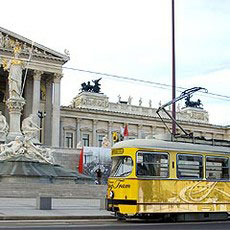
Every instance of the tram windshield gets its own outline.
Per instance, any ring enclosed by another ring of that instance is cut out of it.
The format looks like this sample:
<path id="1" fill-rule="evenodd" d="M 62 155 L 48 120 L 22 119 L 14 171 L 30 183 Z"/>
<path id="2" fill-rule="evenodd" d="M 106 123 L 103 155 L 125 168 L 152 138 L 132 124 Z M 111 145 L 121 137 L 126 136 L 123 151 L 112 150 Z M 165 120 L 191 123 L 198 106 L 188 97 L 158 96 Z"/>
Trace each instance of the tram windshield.
<path id="1" fill-rule="evenodd" d="M 117 157 L 113 157 L 112 160 L 112 164 L 111 177 L 125 177 L 129 175 L 132 171 L 133 167 L 133 161 L 131 157 L 127 156 L 122 156 Z"/>

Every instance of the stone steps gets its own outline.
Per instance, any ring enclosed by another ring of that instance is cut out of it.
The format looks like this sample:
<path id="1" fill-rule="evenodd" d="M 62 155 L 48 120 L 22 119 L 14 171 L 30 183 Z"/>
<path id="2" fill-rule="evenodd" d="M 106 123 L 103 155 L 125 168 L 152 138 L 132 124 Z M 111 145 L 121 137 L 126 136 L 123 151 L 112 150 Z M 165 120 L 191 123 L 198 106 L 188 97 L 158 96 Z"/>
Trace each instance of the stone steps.
<path id="1" fill-rule="evenodd" d="M 37 197 L 39 194 L 58 197 L 63 197 L 86 198 L 101 198 L 105 196 L 107 187 L 106 185 L 101 185 L 73 184 L 23 184 L 11 183 L 13 184 L 7 183 L 0 183 L 0 197 Z"/>

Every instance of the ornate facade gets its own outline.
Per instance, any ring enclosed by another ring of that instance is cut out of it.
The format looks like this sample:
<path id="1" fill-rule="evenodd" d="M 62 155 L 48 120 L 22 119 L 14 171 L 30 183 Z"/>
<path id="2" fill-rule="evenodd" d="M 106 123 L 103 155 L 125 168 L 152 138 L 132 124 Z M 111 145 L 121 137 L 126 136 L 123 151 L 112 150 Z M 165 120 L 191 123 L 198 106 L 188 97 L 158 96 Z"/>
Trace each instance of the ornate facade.
<path id="1" fill-rule="evenodd" d="M 74 98 L 70 106 L 61 106 L 61 121 L 60 125 L 61 129 L 61 146 L 64 147 L 75 148 L 79 142 L 86 146 L 100 147 L 102 144 L 102 139 L 106 134 L 111 144 L 112 142 L 112 133 L 115 132 L 120 133 L 122 128 L 128 123 L 129 138 L 145 138 L 154 135 L 168 132 L 166 128 L 156 113 L 157 109 L 151 107 L 151 104 L 147 107 L 131 105 L 131 101 L 124 103 L 119 100 L 117 103 L 109 102 L 109 98 L 106 95 L 102 94 L 87 92 L 82 92 Z M 230 128 L 222 126 L 209 124 L 208 112 L 200 108 L 194 108 L 186 107 L 184 108 L 177 108 L 177 119 L 186 131 L 192 132 L 197 136 L 202 136 L 210 138 L 230 140 Z M 162 114 L 168 126 L 171 127 L 171 121 L 163 114 Z"/>
<path id="2" fill-rule="evenodd" d="M 8 123 L 10 123 L 11 117 L 14 116 L 14 120 L 18 117 L 18 122 L 11 126 L 10 134 L 15 135 L 20 135 L 20 121 L 27 117 L 32 113 L 39 116 L 37 123 L 39 124 L 42 129 L 39 135 L 40 142 L 49 146 L 60 146 L 59 140 L 60 128 L 60 84 L 62 76 L 62 67 L 69 59 L 69 57 L 43 46 L 12 32 L 0 27 L 0 109 L 6 118 Z M 18 49 L 18 53 L 20 53 L 20 57 L 17 60 L 21 63 L 14 63 L 14 65 L 21 64 L 22 79 L 19 79 L 20 83 L 20 95 L 10 102 L 9 98 L 14 98 L 14 95 L 10 95 L 12 89 L 9 89 L 10 83 L 9 71 L 6 64 L 15 60 L 15 49 Z M 19 127 L 14 127 L 16 125 Z"/>

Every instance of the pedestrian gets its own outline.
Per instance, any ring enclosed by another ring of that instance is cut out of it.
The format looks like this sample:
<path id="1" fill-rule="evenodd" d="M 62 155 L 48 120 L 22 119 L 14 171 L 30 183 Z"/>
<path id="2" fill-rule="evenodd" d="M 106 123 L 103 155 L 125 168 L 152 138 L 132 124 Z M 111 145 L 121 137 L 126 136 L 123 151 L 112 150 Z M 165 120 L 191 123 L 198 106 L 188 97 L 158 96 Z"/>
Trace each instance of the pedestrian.
<path id="1" fill-rule="evenodd" d="M 100 168 L 99 167 L 96 171 L 96 175 L 98 184 L 100 185 L 101 184 L 102 172 Z"/>

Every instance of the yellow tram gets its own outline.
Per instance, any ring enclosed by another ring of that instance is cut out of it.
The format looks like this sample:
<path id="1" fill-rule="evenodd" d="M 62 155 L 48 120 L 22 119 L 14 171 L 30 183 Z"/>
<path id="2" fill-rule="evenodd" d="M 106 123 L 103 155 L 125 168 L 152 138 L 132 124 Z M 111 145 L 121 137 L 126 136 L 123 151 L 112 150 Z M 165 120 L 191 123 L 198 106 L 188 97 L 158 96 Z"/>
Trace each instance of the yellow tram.
<path id="1" fill-rule="evenodd" d="M 129 217 L 150 218 L 159 217 L 171 217 L 177 220 L 219 219 L 226 219 L 230 210 L 230 147 L 225 147 L 168 141 L 153 139 L 139 139 L 119 142 L 114 145 L 111 152 L 112 162 L 112 167 L 111 174 L 108 180 L 107 203 L 107 210 L 114 212 L 118 218 Z"/>

